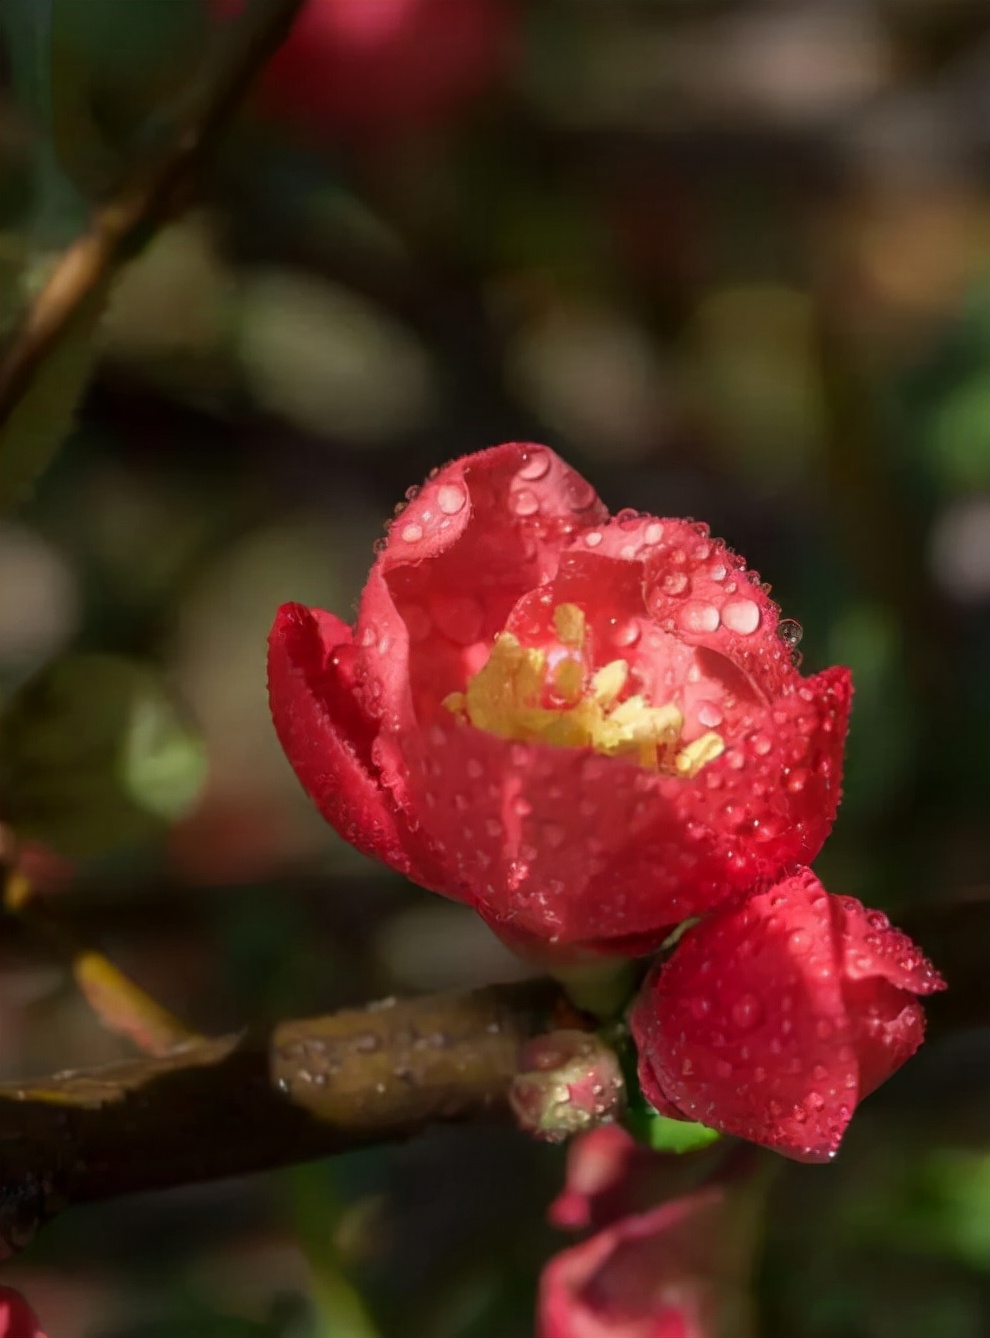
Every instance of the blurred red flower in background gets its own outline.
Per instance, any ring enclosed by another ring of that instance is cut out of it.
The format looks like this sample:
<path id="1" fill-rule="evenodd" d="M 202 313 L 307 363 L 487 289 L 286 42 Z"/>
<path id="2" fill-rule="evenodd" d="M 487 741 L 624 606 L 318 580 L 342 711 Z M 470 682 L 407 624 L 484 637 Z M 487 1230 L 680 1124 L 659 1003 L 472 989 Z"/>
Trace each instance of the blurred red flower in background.
<path id="1" fill-rule="evenodd" d="M 857 899 L 830 895 L 808 869 L 766 890 L 725 903 L 684 935 L 669 961 L 654 968 L 633 1009 L 630 1022 L 639 1053 L 639 1077 L 644 1094 L 662 1114 L 693 1120 L 765 1145 L 799 1160 L 822 1161 L 834 1156 L 857 1103 L 879 1086 L 919 1048 L 924 1036 L 924 1014 L 916 997 L 945 988 L 943 980 L 914 944 L 879 911 L 867 911 Z"/>
<path id="2" fill-rule="evenodd" d="M 514 0 L 307 0 L 283 46 L 276 53 L 260 77 L 260 99 L 270 115 L 327 138 L 392 136 L 406 128 L 441 123 L 487 91 L 503 77 L 512 62 L 517 15 Z M 245 0 L 212 0 L 213 9 L 223 17 L 239 15 Z"/>
<path id="3" fill-rule="evenodd" d="M 504 939 L 522 950 L 635 954 L 657 945 L 674 925 L 814 857 L 833 826 L 852 683 L 841 667 L 802 679 L 778 630 L 779 612 L 746 564 L 698 523 L 622 511 L 611 518 L 589 484 L 546 447 L 512 442 L 456 461 L 435 472 L 393 524 L 370 571 L 354 629 L 329 613 L 289 603 L 280 609 L 270 638 L 269 687 L 275 729 L 300 780 L 333 826 L 348 840 L 423 885 L 472 905 Z"/>
<path id="4" fill-rule="evenodd" d="M 35 1315 L 21 1294 L 12 1288 L 0 1284 L 0 1338 L 46 1338 Z"/>
<path id="5" fill-rule="evenodd" d="M 711 1187 L 666 1203 L 647 1212 L 619 1218 L 582 1243 L 555 1256 L 542 1273 L 539 1304 L 541 1338 L 744 1338 L 749 1331 L 746 1287 L 754 1235 L 739 1218 L 737 1196 L 722 1187 Z"/>

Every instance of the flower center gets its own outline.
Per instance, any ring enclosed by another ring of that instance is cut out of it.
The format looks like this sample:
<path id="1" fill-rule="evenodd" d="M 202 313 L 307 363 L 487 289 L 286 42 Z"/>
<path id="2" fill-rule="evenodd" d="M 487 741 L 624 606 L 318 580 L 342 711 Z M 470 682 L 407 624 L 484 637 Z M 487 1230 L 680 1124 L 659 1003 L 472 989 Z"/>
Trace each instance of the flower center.
<path id="1" fill-rule="evenodd" d="M 723 738 L 712 730 L 684 745 L 681 738 L 684 722 L 682 711 L 673 703 L 653 707 L 638 693 L 620 700 L 629 678 L 629 664 L 618 658 L 595 670 L 591 668 L 584 613 L 578 606 L 564 602 L 555 609 L 553 619 L 559 642 L 545 649 L 524 647 L 511 632 L 497 634 L 487 663 L 469 679 L 464 692 L 451 693 L 442 701 L 445 707 L 464 721 L 505 739 L 540 741 L 559 747 L 589 747 L 606 756 L 635 755 L 639 764 L 655 772 L 689 778 L 724 751 Z"/>

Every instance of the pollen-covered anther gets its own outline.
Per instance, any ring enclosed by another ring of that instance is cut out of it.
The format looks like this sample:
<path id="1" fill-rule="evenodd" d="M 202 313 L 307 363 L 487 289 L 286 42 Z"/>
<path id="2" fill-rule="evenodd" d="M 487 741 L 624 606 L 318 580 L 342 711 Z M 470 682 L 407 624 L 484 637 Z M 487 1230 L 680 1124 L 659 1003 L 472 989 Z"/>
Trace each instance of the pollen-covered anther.
<path id="1" fill-rule="evenodd" d="M 673 702 L 654 707 L 639 693 L 620 699 L 627 686 L 631 668 L 620 658 L 590 672 L 585 615 L 578 606 L 565 603 L 556 607 L 552 620 L 560 645 L 543 649 L 523 646 L 513 634 L 504 631 L 495 638 L 487 664 L 468 681 L 465 691 L 448 694 L 442 705 L 466 722 L 499 736 L 524 741 L 540 741 L 559 747 L 589 747 L 608 757 L 634 755 L 642 767 L 668 775 L 690 778 L 725 749 L 721 737 L 711 731 L 683 747 L 679 746 L 685 722 L 682 712 Z"/>

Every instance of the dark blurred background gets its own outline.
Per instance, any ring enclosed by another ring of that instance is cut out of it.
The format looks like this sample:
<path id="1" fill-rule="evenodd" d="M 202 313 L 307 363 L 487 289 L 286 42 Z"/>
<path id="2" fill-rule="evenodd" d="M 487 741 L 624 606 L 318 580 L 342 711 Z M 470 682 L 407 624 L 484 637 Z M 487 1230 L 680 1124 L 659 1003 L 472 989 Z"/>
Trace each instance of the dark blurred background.
<path id="1" fill-rule="evenodd" d="M 47 931 L 100 949 L 189 1025 L 212 1032 L 401 993 L 511 979 L 522 970 L 469 912 L 413 888 L 348 849 L 310 809 L 276 743 L 265 701 L 265 638 L 278 603 L 296 598 L 349 616 L 384 521 L 406 489 L 447 458 L 509 438 L 546 441 L 589 476 L 608 504 L 704 519 L 771 582 L 785 615 L 803 624 L 805 669 L 850 664 L 857 689 L 840 821 L 816 868 L 830 888 L 884 908 L 913 934 L 948 978 L 925 1050 L 861 1110 L 834 1167 L 783 1166 L 771 1198 L 758 1288 L 765 1338 L 985 1338 L 990 1331 L 990 1034 L 985 983 L 990 947 L 987 829 L 990 716 L 990 27 L 984 5 L 962 0 L 810 0 L 771 4 L 661 0 L 310 0 L 297 30 L 231 127 L 187 211 L 155 236 L 112 291 L 94 378 L 68 441 L 0 526 L 0 685 L 18 744 L 0 816 L 28 839 Z M 562 1173 L 562 1156 L 506 1131 L 467 1128 L 294 1171 L 69 1212 L 3 1275 L 26 1291 L 52 1338 L 521 1338 L 530 1333 L 540 1264 L 566 1242 L 541 1222 Z M 0 127 L 0 319 L 8 332 L 58 254 L 117 180 L 167 136 L 201 68 L 242 20 L 235 0 L 0 0 L 5 39 Z M 47 933 L 8 914 L 0 954 L 0 1067 L 5 1078 L 97 1063 L 130 1052 L 91 1013 Z M 112 775 L 94 777 L 89 739 L 117 729 Z M 44 668 L 45 693 L 22 690 Z"/>

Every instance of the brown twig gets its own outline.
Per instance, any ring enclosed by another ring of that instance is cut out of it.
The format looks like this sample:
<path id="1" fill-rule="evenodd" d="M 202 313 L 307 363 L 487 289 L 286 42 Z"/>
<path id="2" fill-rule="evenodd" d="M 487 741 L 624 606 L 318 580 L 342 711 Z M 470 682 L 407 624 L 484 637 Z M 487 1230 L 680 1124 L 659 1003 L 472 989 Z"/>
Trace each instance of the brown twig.
<path id="1" fill-rule="evenodd" d="M 255 20 L 242 23 L 213 69 L 204 72 L 201 95 L 165 153 L 150 167 L 143 166 L 95 216 L 91 230 L 68 247 L 24 318 L 0 366 L 0 428 L 6 422 L 30 388 L 38 372 L 89 297 L 99 291 L 120 266 L 175 209 L 180 188 L 186 184 L 219 131 L 239 103 L 260 68 L 287 35 L 303 0 L 268 0 Z"/>
<path id="2" fill-rule="evenodd" d="M 21 1249 L 41 1223 L 66 1206 L 259 1171 L 335 1154 L 369 1143 L 404 1139 L 434 1122 L 489 1118 L 505 1114 L 507 1090 L 522 1042 L 548 1029 L 562 998 L 556 985 L 542 981 L 401 1001 L 392 1000 L 319 1018 L 282 1023 L 267 1036 L 229 1036 L 190 1045 L 167 1056 L 63 1074 L 33 1083 L 0 1084 L 0 1245 Z"/>

